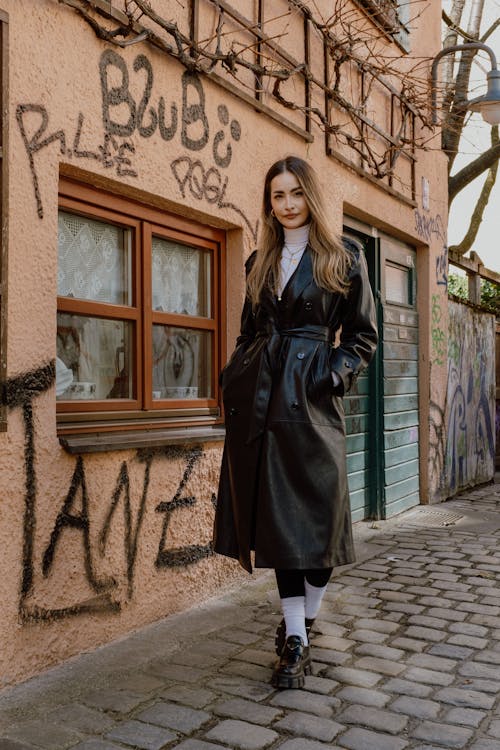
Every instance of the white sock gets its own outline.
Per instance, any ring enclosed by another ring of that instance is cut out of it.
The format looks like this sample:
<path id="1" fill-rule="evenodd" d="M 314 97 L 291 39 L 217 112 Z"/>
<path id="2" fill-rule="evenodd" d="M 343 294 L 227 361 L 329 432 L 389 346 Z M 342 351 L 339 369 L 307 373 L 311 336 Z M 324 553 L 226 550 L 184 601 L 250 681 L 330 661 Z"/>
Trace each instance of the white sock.
<path id="1" fill-rule="evenodd" d="M 305 579 L 305 617 L 308 619 L 315 619 L 319 612 L 322 600 L 328 586 L 320 587 L 313 586 Z"/>
<path id="2" fill-rule="evenodd" d="M 281 600 L 281 605 L 286 626 L 286 637 L 293 635 L 300 636 L 304 645 L 308 645 L 308 641 L 305 626 L 305 596 L 299 596 L 297 597 L 288 597 Z"/>

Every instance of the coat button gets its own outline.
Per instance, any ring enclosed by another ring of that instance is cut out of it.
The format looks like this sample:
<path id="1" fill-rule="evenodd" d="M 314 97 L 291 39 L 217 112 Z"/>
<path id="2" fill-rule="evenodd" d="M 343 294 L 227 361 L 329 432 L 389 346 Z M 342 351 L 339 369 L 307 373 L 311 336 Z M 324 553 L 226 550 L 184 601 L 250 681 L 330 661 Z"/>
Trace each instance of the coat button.
<path id="1" fill-rule="evenodd" d="M 250 358 L 245 358 L 243 361 L 243 365 L 248 365 L 250 360 L 248 359 Z"/>
<path id="2" fill-rule="evenodd" d="M 305 355 L 304 352 L 300 352 L 295 355 L 298 357 L 296 358 L 300 360 L 304 359 Z"/>
<path id="3" fill-rule="evenodd" d="M 230 408 L 228 414 L 230 416 L 234 416 L 238 413 L 236 408 L 232 407 L 234 408 Z"/>
<path id="4" fill-rule="evenodd" d="M 299 409 L 299 403 L 296 401 L 295 401 L 291 403 L 291 407 L 294 411 L 295 410 Z"/>
<path id="5" fill-rule="evenodd" d="M 309 311 L 312 310 L 313 306 L 312 302 L 311 301 L 307 301 L 305 304 L 305 310 Z"/>

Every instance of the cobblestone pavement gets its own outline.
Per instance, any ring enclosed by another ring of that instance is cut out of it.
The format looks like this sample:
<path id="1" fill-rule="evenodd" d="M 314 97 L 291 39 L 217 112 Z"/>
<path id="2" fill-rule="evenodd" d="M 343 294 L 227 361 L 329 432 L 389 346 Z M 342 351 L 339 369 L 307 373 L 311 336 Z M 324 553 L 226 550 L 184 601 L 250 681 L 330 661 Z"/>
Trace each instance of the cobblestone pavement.
<path id="1" fill-rule="evenodd" d="M 355 533 L 360 553 L 357 563 L 339 571 L 330 584 L 313 640 L 314 672 L 302 690 L 276 691 L 269 683 L 273 661 L 274 632 L 279 616 L 272 574 L 265 574 L 234 592 L 188 612 L 168 618 L 121 641 L 71 661 L 0 695 L 0 750 L 63 750 L 131 750 L 225 750 L 229 749 L 332 750 L 438 750 L 444 748 L 500 750 L 500 483 L 474 490 L 442 505 L 415 508 L 388 522 L 356 524 Z"/>

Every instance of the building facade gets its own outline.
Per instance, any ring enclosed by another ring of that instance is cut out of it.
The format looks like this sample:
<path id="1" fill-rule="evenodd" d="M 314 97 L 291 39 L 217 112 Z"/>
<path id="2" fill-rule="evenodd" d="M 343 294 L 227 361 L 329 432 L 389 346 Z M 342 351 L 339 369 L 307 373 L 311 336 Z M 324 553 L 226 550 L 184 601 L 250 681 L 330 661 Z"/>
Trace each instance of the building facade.
<path id="1" fill-rule="evenodd" d="M 446 160 L 411 100 L 400 92 L 417 59 L 432 58 L 440 47 L 440 2 L 406 3 L 353 0 L 343 4 L 325 35 L 331 3 L 276 0 L 153 2 L 147 14 L 143 3 L 120 0 L 0 0 L 2 43 L 2 194 L 1 341 L 0 524 L 2 567 L 1 680 L 4 686 L 211 596 L 245 576 L 236 563 L 213 556 L 210 543 L 224 432 L 218 376 L 235 343 L 244 291 L 244 262 L 258 239 L 263 178 L 269 164 L 291 152 L 307 159 L 318 171 L 336 229 L 357 238 L 364 246 L 377 303 L 381 341 L 376 360 L 345 400 L 353 520 L 386 516 L 445 497 L 447 349 L 448 327 L 446 234 L 447 208 Z M 361 39 L 355 56 L 344 58 L 347 25 Z M 427 151 L 414 147 L 419 138 L 427 140 Z"/>

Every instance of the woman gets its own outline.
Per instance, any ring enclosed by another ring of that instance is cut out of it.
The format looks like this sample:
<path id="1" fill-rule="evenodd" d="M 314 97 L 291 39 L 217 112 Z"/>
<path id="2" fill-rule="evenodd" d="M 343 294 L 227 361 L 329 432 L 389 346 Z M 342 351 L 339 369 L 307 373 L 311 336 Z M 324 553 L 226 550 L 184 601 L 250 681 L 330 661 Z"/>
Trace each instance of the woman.
<path id="1" fill-rule="evenodd" d="M 341 241 L 330 231 L 316 176 L 305 160 L 292 156 L 272 164 L 265 178 L 262 234 L 259 248 L 247 260 L 247 292 L 236 349 L 221 375 L 226 421 L 226 434 L 215 523 L 214 551 L 237 559 L 251 573 L 250 551 L 255 550 L 255 567 L 275 568 L 284 618 L 277 629 L 276 646 L 280 659 L 271 681 L 278 688 L 299 688 L 310 669 L 308 632 L 318 612 L 333 566 L 352 562 L 354 558 L 347 479 L 344 419 L 341 398 L 373 356 L 377 341 L 376 316 L 363 253 L 352 241 Z M 334 347 L 335 334 L 341 327 L 340 346 Z"/>

